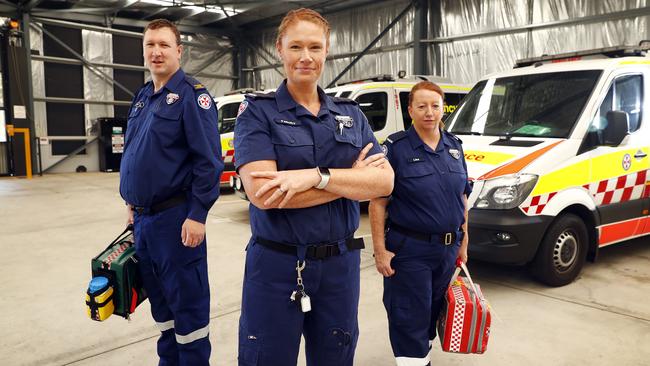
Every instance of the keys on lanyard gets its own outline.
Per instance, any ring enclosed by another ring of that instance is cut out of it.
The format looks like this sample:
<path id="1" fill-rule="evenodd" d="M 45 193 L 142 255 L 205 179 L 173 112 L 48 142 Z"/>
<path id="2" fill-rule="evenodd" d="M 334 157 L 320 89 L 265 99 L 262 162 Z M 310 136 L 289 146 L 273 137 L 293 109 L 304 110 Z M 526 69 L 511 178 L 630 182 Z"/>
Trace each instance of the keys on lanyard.
<path id="1" fill-rule="evenodd" d="M 296 268 L 297 274 L 297 288 L 292 293 L 290 297 L 291 301 L 297 302 L 299 306 L 304 313 L 311 311 L 311 304 L 309 296 L 306 294 L 301 273 L 304 269 L 307 262 L 298 260 Z"/>

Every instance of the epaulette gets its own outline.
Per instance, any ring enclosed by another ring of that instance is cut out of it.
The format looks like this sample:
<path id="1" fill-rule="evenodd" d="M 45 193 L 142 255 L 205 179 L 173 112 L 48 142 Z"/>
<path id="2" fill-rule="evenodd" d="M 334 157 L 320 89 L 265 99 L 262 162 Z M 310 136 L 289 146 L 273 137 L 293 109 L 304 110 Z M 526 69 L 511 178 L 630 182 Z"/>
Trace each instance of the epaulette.
<path id="1" fill-rule="evenodd" d="M 405 131 L 404 130 L 393 133 L 386 138 L 386 141 L 393 143 L 406 137 L 409 134 Z"/>
<path id="2" fill-rule="evenodd" d="M 275 99 L 275 92 L 270 92 L 266 93 L 260 92 L 256 92 L 252 93 L 248 93 L 247 92 L 246 97 L 253 99 Z"/>
<path id="3" fill-rule="evenodd" d="M 444 129 L 444 133 L 449 137 L 457 141 L 462 144 L 463 143 L 461 139 L 455 135 L 445 130 Z"/>
<path id="4" fill-rule="evenodd" d="M 188 75 L 185 75 L 185 82 L 186 82 L 192 86 L 194 90 L 199 90 L 206 89 L 206 87 L 204 85 L 194 78 Z"/>
<path id="5" fill-rule="evenodd" d="M 357 105 L 357 102 L 353 100 L 348 98 L 336 97 L 331 97 L 331 100 L 335 103 L 346 103 L 350 104 Z"/>

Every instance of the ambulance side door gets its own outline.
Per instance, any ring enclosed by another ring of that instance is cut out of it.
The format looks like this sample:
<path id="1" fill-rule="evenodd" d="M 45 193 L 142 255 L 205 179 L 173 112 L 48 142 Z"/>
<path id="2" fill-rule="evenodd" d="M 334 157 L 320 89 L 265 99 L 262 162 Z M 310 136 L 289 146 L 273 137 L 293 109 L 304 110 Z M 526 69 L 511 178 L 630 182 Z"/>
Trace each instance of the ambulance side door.
<path id="1" fill-rule="evenodd" d="M 618 70 L 613 76 L 598 110 L 592 121 L 583 145 L 593 150 L 587 152 L 591 157 L 590 192 L 594 197 L 601 220 L 599 245 L 609 245 L 644 233 L 649 203 L 646 190 L 647 173 L 650 166 L 649 126 L 650 122 L 644 115 L 642 106 L 646 104 L 643 91 L 648 78 L 641 72 Z M 607 113 L 611 111 L 621 111 L 626 113 L 628 120 L 628 134 L 618 146 L 609 146 L 604 141 L 608 126 Z"/>
<path id="2" fill-rule="evenodd" d="M 378 142 L 382 143 L 388 135 L 396 131 L 396 118 L 394 96 L 392 88 L 378 88 L 374 89 L 361 90 L 352 98 L 358 103 L 359 107 L 365 115 L 371 128 L 373 131 Z"/>

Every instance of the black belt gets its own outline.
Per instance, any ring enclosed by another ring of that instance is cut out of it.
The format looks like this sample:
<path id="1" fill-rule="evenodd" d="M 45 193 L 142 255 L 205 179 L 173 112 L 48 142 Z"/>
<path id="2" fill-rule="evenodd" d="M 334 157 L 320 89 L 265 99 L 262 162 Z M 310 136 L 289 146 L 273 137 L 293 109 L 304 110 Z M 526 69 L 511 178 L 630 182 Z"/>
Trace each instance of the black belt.
<path id="1" fill-rule="evenodd" d="M 338 244 L 338 242 L 333 242 L 329 243 L 325 243 L 320 245 L 311 245 L 307 246 L 306 258 L 312 260 L 317 260 L 324 259 L 341 254 Z M 278 242 L 266 239 L 256 236 L 255 241 L 261 245 L 272 250 L 288 254 L 297 255 L 297 246 L 290 244 Z M 356 250 L 365 248 L 364 242 L 362 238 L 349 238 L 345 240 L 345 244 L 348 250 Z"/>
<path id="2" fill-rule="evenodd" d="M 419 240 L 428 242 L 435 241 L 439 241 L 445 245 L 450 245 L 456 242 L 457 237 L 463 238 L 462 237 L 464 233 L 461 230 L 459 235 L 458 232 L 453 232 L 430 234 L 421 232 L 409 229 L 391 222 L 388 226 L 390 230 L 393 230 L 403 235 Z"/>
<path id="3" fill-rule="evenodd" d="M 155 214 L 184 203 L 187 199 L 186 193 L 187 192 L 183 191 L 162 202 L 155 204 L 150 207 L 136 206 L 133 207 L 133 210 L 139 214 Z"/>

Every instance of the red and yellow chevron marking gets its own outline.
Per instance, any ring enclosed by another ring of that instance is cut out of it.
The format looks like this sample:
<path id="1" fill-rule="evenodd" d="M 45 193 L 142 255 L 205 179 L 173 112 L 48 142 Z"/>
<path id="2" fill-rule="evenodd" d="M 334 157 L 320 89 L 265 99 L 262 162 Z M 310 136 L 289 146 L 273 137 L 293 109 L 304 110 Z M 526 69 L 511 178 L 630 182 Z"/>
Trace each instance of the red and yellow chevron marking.
<path id="1" fill-rule="evenodd" d="M 528 165 L 532 162 L 551 149 L 564 141 L 565 140 L 561 140 L 542 148 L 522 157 L 488 172 L 477 179 L 482 180 L 489 179 L 505 175 L 512 174 L 519 172 Z"/>

